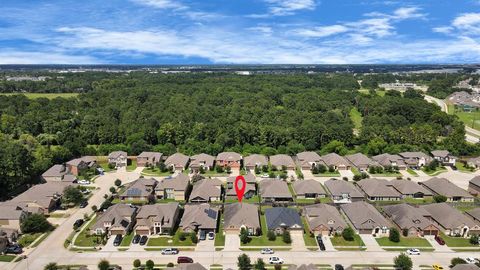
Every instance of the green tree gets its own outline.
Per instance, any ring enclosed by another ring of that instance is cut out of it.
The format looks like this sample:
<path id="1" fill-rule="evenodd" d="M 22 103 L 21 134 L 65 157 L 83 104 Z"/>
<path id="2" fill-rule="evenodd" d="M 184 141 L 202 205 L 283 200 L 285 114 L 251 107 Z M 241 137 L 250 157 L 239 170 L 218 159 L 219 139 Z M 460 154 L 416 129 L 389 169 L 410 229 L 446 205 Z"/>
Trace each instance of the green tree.
<path id="1" fill-rule="evenodd" d="M 394 258 L 394 264 L 395 268 L 399 268 L 403 270 L 411 270 L 413 266 L 413 263 L 410 257 L 403 253 Z"/>
<path id="2" fill-rule="evenodd" d="M 151 270 L 153 270 L 155 265 L 153 261 L 151 260 L 147 260 L 145 265 L 146 267 L 146 269 Z"/>
<path id="3" fill-rule="evenodd" d="M 433 198 L 436 203 L 439 203 L 446 202 L 448 198 L 446 196 L 442 195 L 434 195 Z"/>
<path id="4" fill-rule="evenodd" d="M 80 189 L 77 188 L 72 186 L 68 186 L 70 187 L 65 188 L 64 193 L 62 197 L 63 202 L 66 204 L 71 204 L 76 205 L 83 201 L 84 199 L 84 197 Z"/>
<path id="5" fill-rule="evenodd" d="M 456 258 L 452 258 L 451 261 L 451 266 L 449 267 L 453 267 L 457 265 L 458 264 L 467 264 L 467 263 L 464 259 L 457 257 Z"/>
<path id="6" fill-rule="evenodd" d="M 133 265 L 136 269 L 137 268 L 141 266 L 141 261 L 139 259 L 135 259 L 133 263 Z"/>
<path id="7" fill-rule="evenodd" d="M 470 238 L 469 240 L 470 244 L 475 245 L 479 244 L 479 235 L 475 234 L 473 234 Z"/>
<path id="8" fill-rule="evenodd" d="M 52 225 L 48 222 L 45 216 L 41 214 L 30 214 L 24 219 L 22 221 L 20 225 L 22 233 L 41 233 L 46 232 L 52 229 Z"/>
<path id="9" fill-rule="evenodd" d="M 198 243 L 198 238 L 196 233 L 194 232 L 193 231 L 190 235 L 190 240 L 191 238 L 192 243 L 196 243 L 194 244 Z"/>
<path id="10" fill-rule="evenodd" d="M 354 237 L 355 233 L 352 228 L 349 227 L 345 228 L 342 232 L 342 237 L 345 239 L 343 240 L 350 241 L 354 241 Z"/>
<path id="11" fill-rule="evenodd" d="M 265 263 L 262 258 L 258 258 L 254 265 L 254 269 L 257 270 L 264 270 L 266 269 L 265 264 Z"/>
<path id="12" fill-rule="evenodd" d="M 110 268 L 110 264 L 109 261 L 108 261 L 104 259 L 102 259 L 98 264 L 98 269 L 101 270 L 108 270 Z"/>
<path id="13" fill-rule="evenodd" d="M 57 263 L 52 262 L 52 263 L 47 264 L 44 268 L 44 270 L 58 270 L 59 268 L 57 264 Z"/>
<path id="14" fill-rule="evenodd" d="M 116 187 L 120 187 L 122 183 L 123 182 L 119 179 L 116 179 L 114 183 Z"/>
<path id="15" fill-rule="evenodd" d="M 250 270 L 252 266 L 251 263 L 250 257 L 249 256 L 245 254 L 241 254 L 238 258 L 237 267 L 238 265 L 239 270 Z"/>
<path id="16" fill-rule="evenodd" d="M 389 234 L 389 239 L 391 242 L 395 242 L 396 243 L 400 242 L 400 234 L 398 230 L 398 229 L 392 227 L 391 229 L 390 227 Z"/>
<path id="17" fill-rule="evenodd" d="M 243 244 L 249 243 L 250 239 L 248 232 L 245 228 L 242 227 L 240 233 L 240 239 Z"/>
<path id="18" fill-rule="evenodd" d="M 270 241 L 275 241 L 276 239 L 276 235 L 274 231 L 272 230 L 268 230 L 267 235 L 267 239 Z"/>
<path id="19" fill-rule="evenodd" d="M 283 234 L 282 235 L 282 239 L 284 243 L 289 244 L 292 242 L 290 232 L 288 230 L 284 230 Z"/>

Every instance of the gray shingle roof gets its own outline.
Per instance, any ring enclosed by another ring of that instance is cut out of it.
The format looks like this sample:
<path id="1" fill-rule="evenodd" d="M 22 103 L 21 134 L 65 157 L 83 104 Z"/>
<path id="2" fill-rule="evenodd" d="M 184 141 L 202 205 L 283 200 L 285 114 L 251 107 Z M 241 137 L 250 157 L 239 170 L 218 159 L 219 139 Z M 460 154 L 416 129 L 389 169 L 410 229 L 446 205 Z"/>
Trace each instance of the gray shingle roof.
<path id="1" fill-rule="evenodd" d="M 212 156 L 204 153 L 202 153 L 197 155 L 191 156 L 191 158 L 190 167 L 195 168 L 200 166 L 200 164 L 203 164 L 208 167 L 212 168 L 215 160 L 215 157 Z"/>
<path id="2" fill-rule="evenodd" d="M 90 229 L 95 230 L 98 228 L 104 229 L 104 222 L 111 222 L 112 226 L 119 227 L 126 229 L 130 224 L 131 220 L 130 219 L 132 215 L 136 212 L 137 208 L 124 204 L 115 204 L 107 209 L 101 216 L 99 216 L 95 224 Z"/>
<path id="3" fill-rule="evenodd" d="M 261 166 L 268 165 L 268 160 L 266 156 L 257 154 L 251 154 L 253 155 L 246 156 L 244 159 L 244 166 Z"/>
<path id="4" fill-rule="evenodd" d="M 60 164 L 56 164 L 51 167 L 46 171 L 42 174 L 42 177 L 61 177 L 66 174 L 68 173 L 66 169 L 66 166 Z"/>
<path id="5" fill-rule="evenodd" d="M 128 184 L 125 191 L 121 194 L 121 196 L 132 197 L 146 197 L 151 194 L 152 194 L 157 183 L 157 181 L 153 178 L 140 178 Z"/>
<path id="6" fill-rule="evenodd" d="M 216 159 L 218 160 L 225 161 L 240 161 L 242 158 L 243 157 L 239 154 L 235 152 L 223 152 L 218 154 Z"/>
<path id="7" fill-rule="evenodd" d="M 185 205 L 185 210 L 183 216 L 181 220 L 180 225 L 184 230 L 189 229 L 193 230 L 197 227 L 200 229 L 214 229 L 216 228 L 218 213 L 218 208 L 205 203 L 206 204 L 197 204 Z"/>
<path id="8" fill-rule="evenodd" d="M 260 228 L 260 225 L 258 211 L 258 207 L 253 204 L 242 203 L 236 202 L 238 203 L 234 203 L 225 205 L 224 210 L 224 227 L 229 228 L 233 226 L 235 228 L 239 228 L 244 225 L 250 228 Z"/>
<path id="9" fill-rule="evenodd" d="M 419 208 L 414 207 L 407 204 L 399 204 L 395 205 L 384 206 L 383 209 L 386 215 L 389 216 L 401 229 L 408 228 L 406 229 L 413 227 L 423 229 L 429 226 L 434 224 L 425 217 L 423 211 L 419 211 Z"/>
<path id="10" fill-rule="evenodd" d="M 361 153 L 357 153 L 350 155 L 346 155 L 345 158 L 354 166 L 358 168 L 361 168 L 371 166 L 378 166 L 379 164 L 365 155 Z"/>
<path id="11" fill-rule="evenodd" d="M 450 152 L 446 150 L 433 150 L 435 151 L 431 151 L 431 154 L 435 157 L 440 157 L 444 158 L 450 155 Z"/>
<path id="12" fill-rule="evenodd" d="M 480 187 L 480 176 L 476 176 L 472 178 L 469 182 L 475 185 Z"/>
<path id="13" fill-rule="evenodd" d="M 297 154 L 297 158 L 299 161 L 314 162 L 319 162 L 321 159 L 320 155 L 319 155 L 315 152 L 311 152 L 312 151 L 308 152 L 302 152 Z"/>
<path id="14" fill-rule="evenodd" d="M 222 183 L 221 180 L 217 179 L 218 178 L 214 178 L 212 179 L 203 179 L 195 183 L 192 190 L 190 197 L 190 200 L 200 198 L 206 201 L 209 201 L 211 197 L 220 197 L 221 195 L 221 187 Z"/>
<path id="15" fill-rule="evenodd" d="M 400 194 L 394 189 L 390 187 L 389 186 L 389 181 L 383 179 L 369 178 L 367 179 L 363 179 L 356 183 L 369 197 L 400 197 Z"/>
<path id="16" fill-rule="evenodd" d="M 304 228 L 299 214 L 295 209 L 282 207 L 275 207 L 273 208 L 267 208 L 265 211 L 265 215 L 267 227 L 269 230 L 273 230 L 279 227 L 288 228 Z"/>
<path id="17" fill-rule="evenodd" d="M 304 206 L 304 212 L 305 216 L 310 229 L 313 230 L 319 226 L 334 227 L 334 228 L 339 227 L 346 228 L 347 224 L 339 212 L 336 207 L 326 204 L 314 204 L 316 205 Z"/>
<path id="18" fill-rule="evenodd" d="M 156 187 L 155 190 L 157 190 L 172 189 L 176 191 L 185 191 L 187 188 L 190 180 L 188 176 L 189 175 L 183 174 L 185 173 L 181 173 L 176 176 L 172 178 L 165 178 L 160 181 Z"/>
<path id="19" fill-rule="evenodd" d="M 174 267 L 170 267 L 164 268 L 167 270 L 208 270 L 200 264 L 198 263 L 181 263 Z"/>
<path id="20" fill-rule="evenodd" d="M 144 152 L 137 156 L 137 160 L 139 158 L 146 158 L 148 161 L 153 162 L 153 161 L 158 162 L 161 160 L 163 154 L 159 152 L 150 152 L 144 151 Z"/>
<path id="21" fill-rule="evenodd" d="M 432 192 L 415 182 L 409 180 L 401 179 L 399 180 L 392 180 L 388 183 L 396 190 L 403 195 L 410 195 L 418 193 L 422 193 L 427 196 L 431 196 Z"/>
<path id="22" fill-rule="evenodd" d="M 473 198 L 473 196 L 466 191 L 455 185 L 448 180 L 444 178 L 441 178 L 435 177 L 423 182 L 420 183 L 425 186 L 432 191 L 437 194 L 443 195 L 447 197 L 457 197 Z"/>
<path id="23" fill-rule="evenodd" d="M 341 156 L 335 153 L 331 153 L 321 156 L 322 161 L 328 166 L 349 166 L 350 164 L 350 162 L 348 160 Z"/>
<path id="24" fill-rule="evenodd" d="M 306 193 L 313 194 L 322 194 L 326 195 L 326 192 L 320 182 L 319 182 L 315 180 L 308 179 L 306 180 L 298 180 L 293 183 L 293 188 L 296 194 L 299 195 L 305 195 Z"/>
<path id="25" fill-rule="evenodd" d="M 109 160 L 110 159 L 114 159 L 118 158 L 122 156 L 126 158 L 127 158 L 127 152 L 123 151 L 114 151 L 112 152 L 108 155 Z"/>
<path id="26" fill-rule="evenodd" d="M 390 227 L 390 223 L 376 210 L 374 206 L 365 202 L 361 201 L 362 202 L 354 202 L 350 204 L 344 204 L 340 206 L 353 225 L 357 230 L 366 229 L 372 229 L 378 227 Z"/>
<path id="27" fill-rule="evenodd" d="M 348 194 L 353 198 L 362 198 L 365 196 L 350 182 L 349 182 L 342 180 L 337 180 L 331 179 L 327 181 L 326 180 L 325 185 L 329 192 L 334 196 L 342 196 L 342 194 Z"/>
<path id="28" fill-rule="evenodd" d="M 437 222 L 443 227 L 447 229 L 455 228 L 461 226 L 465 226 L 471 227 L 475 225 L 474 221 L 472 220 L 462 213 L 446 203 L 436 203 L 432 204 L 419 206 L 423 209 L 429 213 L 433 219 Z"/>
<path id="29" fill-rule="evenodd" d="M 31 203 L 35 203 L 46 209 L 50 206 L 51 201 L 57 196 L 63 195 L 65 188 L 73 184 L 69 182 L 48 182 L 46 183 L 32 186 L 31 188 L 10 200 L 10 202 L 14 204 L 18 204 L 24 202 Z"/>
<path id="30" fill-rule="evenodd" d="M 167 158 L 165 162 L 165 165 L 170 166 L 180 167 L 184 168 L 187 164 L 190 158 L 187 156 L 181 153 L 175 153 Z"/>
<path id="31" fill-rule="evenodd" d="M 140 208 L 136 217 L 137 221 L 137 226 L 140 226 L 144 225 L 149 227 L 153 226 L 153 223 L 158 222 L 162 224 L 162 227 L 169 228 L 173 227 L 175 223 L 174 217 L 179 208 L 179 204 L 176 202 L 172 202 L 165 204 L 161 204 L 145 205 Z"/>
<path id="32" fill-rule="evenodd" d="M 261 197 L 272 198 L 292 198 L 292 195 L 289 190 L 287 183 L 281 180 L 271 179 L 265 179 L 259 182 L 259 188 Z"/>
<path id="33" fill-rule="evenodd" d="M 405 162 L 404 162 L 403 158 L 398 155 L 393 155 L 386 153 L 378 155 L 372 157 L 373 160 L 377 162 L 382 166 L 391 166 L 396 163 L 397 166 L 406 166 Z"/>
<path id="34" fill-rule="evenodd" d="M 272 166 L 279 167 L 283 166 L 290 167 L 295 167 L 295 163 L 291 157 L 287 155 L 281 154 L 277 154 L 279 155 L 270 156 L 270 162 Z"/>
<path id="35" fill-rule="evenodd" d="M 478 221 L 480 221 L 480 207 L 478 208 L 477 208 L 467 211 L 466 214 L 467 214 L 473 218 Z"/>
<path id="36" fill-rule="evenodd" d="M 318 270 L 318 267 L 316 265 L 312 264 L 301 264 L 301 265 L 297 267 L 297 265 L 290 265 L 288 268 L 288 270 Z"/>

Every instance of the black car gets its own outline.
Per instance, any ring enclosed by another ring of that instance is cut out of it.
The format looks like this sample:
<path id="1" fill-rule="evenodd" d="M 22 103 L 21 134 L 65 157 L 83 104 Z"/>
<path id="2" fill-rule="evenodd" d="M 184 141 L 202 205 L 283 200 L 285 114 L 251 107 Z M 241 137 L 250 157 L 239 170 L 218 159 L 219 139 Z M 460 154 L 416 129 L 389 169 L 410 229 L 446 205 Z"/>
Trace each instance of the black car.
<path id="1" fill-rule="evenodd" d="M 335 270 L 344 270 L 344 267 L 340 264 L 335 264 Z"/>
<path id="2" fill-rule="evenodd" d="M 200 240 L 202 241 L 206 239 L 206 231 L 202 230 L 200 230 L 200 234 L 199 239 Z"/>
<path id="3" fill-rule="evenodd" d="M 148 237 L 146 235 L 142 235 L 144 236 L 141 236 L 141 238 L 139 242 L 140 245 L 142 246 L 146 244 L 148 240 Z"/>
<path id="4" fill-rule="evenodd" d="M 78 219 L 78 221 L 77 219 L 73 225 L 74 228 L 78 228 L 83 225 L 84 221 L 83 219 Z"/>
<path id="5" fill-rule="evenodd" d="M 80 203 L 79 206 L 81 208 L 86 208 L 84 207 L 88 206 L 88 201 L 84 201 Z"/>
<path id="6" fill-rule="evenodd" d="M 122 235 L 118 235 L 120 234 L 116 235 L 113 243 L 114 246 L 119 246 L 121 243 L 123 238 Z"/>
<path id="7" fill-rule="evenodd" d="M 133 244 L 138 244 L 140 241 L 141 236 L 137 234 L 138 235 L 135 235 L 132 241 Z"/>
<path id="8" fill-rule="evenodd" d="M 10 245 L 12 246 L 8 246 L 5 251 L 6 254 L 21 254 L 23 251 L 22 247 L 21 247 L 18 245 Z"/>
<path id="9" fill-rule="evenodd" d="M 325 251 L 325 249 L 326 249 L 321 236 L 317 236 L 316 238 L 321 251 Z"/>

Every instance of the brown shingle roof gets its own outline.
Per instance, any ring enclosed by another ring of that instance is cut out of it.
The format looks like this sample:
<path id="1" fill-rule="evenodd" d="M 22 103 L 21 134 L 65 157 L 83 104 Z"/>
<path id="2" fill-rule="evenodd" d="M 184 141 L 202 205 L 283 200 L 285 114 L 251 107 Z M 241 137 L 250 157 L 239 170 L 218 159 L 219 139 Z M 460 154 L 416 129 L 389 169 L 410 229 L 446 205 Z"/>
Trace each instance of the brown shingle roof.
<path id="1" fill-rule="evenodd" d="M 321 156 L 322 161 L 328 166 L 349 166 L 350 164 L 350 162 L 348 160 L 341 156 L 335 153 L 331 153 Z"/>
<path id="2" fill-rule="evenodd" d="M 235 152 L 223 152 L 218 154 L 216 159 L 218 160 L 225 161 L 240 161 L 242 158 L 243 157 L 239 154 Z"/>
<path id="3" fill-rule="evenodd" d="M 292 194 L 291 196 L 287 183 L 281 180 L 271 179 L 265 179 L 259 182 L 259 188 L 261 197 L 270 198 L 292 198 Z"/>
<path id="4" fill-rule="evenodd" d="M 214 229 L 216 228 L 218 213 L 218 208 L 210 205 L 206 203 L 202 204 L 197 204 L 185 205 L 185 210 L 183 216 L 181 220 L 180 225 L 184 230 L 188 229 L 192 230 L 197 228 L 202 229 Z"/>
<path id="5" fill-rule="evenodd" d="M 172 190 L 179 191 L 184 191 L 188 188 L 189 179 L 188 175 L 181 173 L 176 176 L 172 178 L 168 178 L 162 179 L 156 187 L 155 190 L 174 189 Z"/>
<path id="6" fill-rule="evenodd" d="M 419 211 L 419 208 L 414 207 L 407 204 L 398 204 L 394 205 L 384 206 L 383 209 L 386 215 L 392 219 L 394 223 L 395 223 L 402 229 L 406 228 L 408 229 L 413 227 L 423 229 L 431 225 L 435 225 L 430 221 L 423 215 L 424 211 Z"/>
<path id="7" fill-rule="evenodd" d="M 432 191 L 437 194 L 443 195 L 447 197 L 458 197 L 473 198 L 473 196 L 466 191 L 455 185 L 448 180 L 444 178 L 441 178 L 435 177 L 423 182 L 420 183 Z"/>
<path id="8" fill-rule="evenodd" d="M 365 196 L 350 182 L 349 182 L 342 180 L 337 180 L 331 179 L 327 181 L 326 180 L 325 185 L 329 191 L 333 196 L 342 196 L 342 194 L 348 194 L 353 198 L 362 198 Z"/>
<path id="9" fill-rule="evenodd" d="M 167 158 L 165 162 L 165 165 L 169 166 L 180 167 L 185 168 L 190 158 L 187 156 L 181 153 L 175 153 Z"/>
<path id="10" fill-rule="evenodd" d="M 446 203 L 437 203 L 433 204 L 419 206 L 423 209 L 429 213 L 433 219 L 446 229 L 455 228 L 461 226 L 465 226 L 471 227 L 475 225 L 474 221 L 469 218 L 451 206 Z"/>
<path id="11" fill-rule="evenodd" d="M 310 229 L 313 230 L 319 226 L 333 227 L 337 228 L 338 227 L 346 228 L 347 226 L 346 222 L 336 208 L 336 207 L 326 204 L 317 204 L 313 205 L 307 206 L 304 207 L 306 219 Z"/>
<path id="12" fill-rule="evenodd" d="M 315 180 L 307 179 L 309 180 L 298 180 L 293 183 L 293 188 L 296 194 L 299 195 L 305 195 L 306 193 L 313 194 L 322 194 L 326 195 L 326 192 L 320 182 L 319 182 Z"/>
<path id="13" fill-rule="evenodd" d="M 345 204 L 341 205 L 341 208 L 357 230 L 366 229 L 372 229 L 376 227 L 390 227 L 389 223 L 372 205 L 362 201 L 363 202 L 354 202 L 350 204 Z"/>
<path id="14" fill-rule="evenodd" d="M 195 185 L 194 185 L 190 196 L 190 200 L 200 198 L 208 202 L 211 197 L 220 197 L 221 195 L 221 187 L 222 183 L 221 180 L 217 179 L 218 178 L 215 178 L 211 179 L 203 179 L 195 183 Z"/>
<path id="15" fill-rule="evenodd" d="M 389 186 L 389 181 L 383 179 L 369 178 L 367 179 L 363 179 L 356 183 L 369 197 L 400 197 L 400 194 L 394 189 L 390 187 Z"/>
<path id="16" fill-rule="evenodd" d="M 244 166 L 260 166 L 268 165 L 268 160 L 266 156 L 257 154 L 251 154 L 253 155 L 246 156 L 244 159 Z"/>
<path id="17" fill-rule="evenodd" d="M 279 155 L 270 156 L 270 162 L 272 166 L 279 167 L 283 166 L 290 167 L 295 167 L 295 164 L 293 160 L 290 156 L 282 154 L 277 154 Z"/>
<path id="18" fill-rule="evenodd" d="M 234 203 L 225 205 L 224 210 L 224 227 L 229 228 L 233 226 L 235 228 L 239 228 L 244 225 L 250 228 L 260 228 L 260 225 L 258 212 L 258 208 L 255 204 L 239 203 Z"/>
<path id="19" fill-rule="evenodd" d="M 215 160 L 215 157 L 212 156 L 204 153 L 202 153 L 197 155 L 191 156 L 191 158 L 190 167 L 195 168 L 200 166 L 200 164 L 204 164 L 206 166 L 210 168 L 212 168 Z"/>

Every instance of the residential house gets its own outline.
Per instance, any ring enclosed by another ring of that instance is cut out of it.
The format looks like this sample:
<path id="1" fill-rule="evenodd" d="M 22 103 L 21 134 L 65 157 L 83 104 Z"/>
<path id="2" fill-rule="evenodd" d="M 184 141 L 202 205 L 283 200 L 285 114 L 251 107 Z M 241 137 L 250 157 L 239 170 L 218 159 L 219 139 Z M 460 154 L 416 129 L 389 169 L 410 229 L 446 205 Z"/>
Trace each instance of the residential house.
<path id="1" fill-rule="evenodd" d="M 480 223 L 480 207 L 478 207 L 476 208 L 465 212 L 465 214 L 466 214 L 471 218 L 477 223 Z"/>
<path id="2" fill-rule="evenodd" d="M 191 204 L 185 205 L 184 209 L 184 213 L 181 219 L 179 226 L 183 231 L 188 232 L 196 231 L 197 232 L 201 231 L 210 232 L 215 231 L 217 226 L 218 212 L 219 211 L 217 207 L 205 203 L 203 204 Z"/>
<path id="3" fill-rule="evenodd" d="M 336 170 L 350 170 L 351 166 L 350 162 L 345 158 L 335 153 L 330 153 L 325 155 L 321 156 L 321 160 L 325 163 L 327 167 L 331 167 L 331 166 Z"/>
<path id="4" fill-rule="evenodd" d="M 364 196 L 360 190 L 350 182 L 342 180 L 331 179 L 325 182 L 325 186 L 330 194 L 332 199 L 334 203 L 349 203 L 364 200 Z"/>
<path id="5" fill-rule="evenodd" d="M 17 205 L 13 204 L 0 203 L 0 229 L 8 228 L 9 229 L 20 230 L 20 225 L 25 218 L 27 217 L 28 213 L 28 212 L 21 207 Z"/>
<path id="6" fill-rule="evenodd" d="M 408 237 L 412 237 L 430 235 L 437 235 L 439 231 L 438 227 L 430 220 L 425 217 L 422 209 L 403 203 L 405 204 L 389 205 L 383 207 L 383 212 L 402 232 L 406 230 Z"/>
<path id="7" fill-rule="evenodd" d="M 6 235 L 1 235 L 0 233 L 0 254 L 3 254 L 7 248 L 9 244 L 8 237 L 7 239 Z"/>
<path id="8" fill-rule="evenodd" d="M 330 236 L 336 234 L 341 234 L 345 228 L 349 227 L 335 206 L 324 204 L 315 204 L 315 205 L 304 206 L 304 214 L 309 228 L 311 233 L 315 235 Z"/>
<path id="9" fill-rule="evenodd" d="M 273 179 L 265 179 L 259 182 L 259 193 L 261 197 L 262 202 L 278 202 L 293 201 L 293 197 L 289 190 L 287 183 L 285 181 Z"/>
<path id="10" fill-rule="evenodd" d="M 280 170 L 284 167 L 288 170 L 295 170 L 295 163 L 292 158 L 292 157 L 289 156 L 284 154 L 280 154 L 276 155 L 270 156 L 270 163 L 272 167 L 278 169 L 276 170 Z"/>
<path id="11" fill-rule="evenodd" d="M 128 184 L 127 185 L 125 191 L 121 194 L 119 196 L 121 200 L 146 201 L 153 196 L 154 192 L 157 182 L 154 178 L 140 178 Z"/>
<path id="12" fill-rule="evenodd" d="M 455 185 L 448 180 L 444 178 L 435 177 L 420 183 L 422 185 L 428 189 L 428 190 L 432 191 L 434 195 L 442 195 L 447 197 L 447 202 L 474 202 L 474 197 L 466 191 Z"/>
<path id="13" fill-rule="evenodd" d="M 123 151 L 113 151 L 115 152 L 111 152 L 108 156 L 108 163 L 110 164 L 114 164 L 116 168 L 124 167 L 127 166 L 128 161 L 128 157 L 127 152 Z"/>
<path id="14" fill-rule="evenodd" d="M 181 153 L 176 153 L 170 156 L 165 160 L 165 164 L 168 168 L 172 168 L 176 171 L 182 171 L 186 168 L 188 163 L 190 159 L 189 157 Z"/>
<path id="15" fill-rule="evenodd" d="M 265 216 L 267 229 L 273 231 L 277 234 L 282 234 L 285 230 L 290 231 L 303 231 L 303 224 L 301 218 L 299 214 L 296 210 L 292 208 L 280 207 L 269 208 L 265 209 Z"/>
<path id="16" fill-rule="evenodd" d="M 77 179 L 74 175 L 70 174 L 66 166 L 67 165 L 60 164 L 56 164 L 51 167 L 46 171 L 42 174 L 42 179 L 47 182 L 62 182 L 60 181 L 67 182 L 75 182 Z"/>
<path id="17" fill-rule="evenodd" d="M 125 204 L 115 204 L 110 207 L 103 213 L 98 216 L 95 224 L 90 228 L 93 234 L 99 235 L 106 234 L 109 236 L 114 235 L 125 235 L 129 233 L 133 227 L 134 222 L 137 211 L 136 207 Z"/>
<path id="18" fill-rule="evenodd" d="M 318 270 L 319 268 L 314 264 L 302 264 L 298 266 L 293 264 L 288 267 L 288 270 Z"/>
<path id="19" fill-rule="evenodd" d="M 190 180 L 187 174 L 180 173 L 174 177 L 168 177 L 163 179 L 159 182 L 155 188 L 155 193 L 158 199 L 166 199 L 180 201 L 187 201 L 187 192 L 189 185 Z"/>
<path id="20" fill-rule="evenodd" d="M 480 176 L 474 176 L 469 182 L 468 188 L 468 192 L 474 195 L 476 195 L 480 194 Z"/>
<path id="21" fill-rule="evenodd" d="M 159 152 L 144 152 L 137 156 L 137 165 L 138 167 L 157 166 L 162 160 L 162 158 L 163 154 Z"/>
<path id="22" fill-rule="evenodd" d="M 88 156 L 85 156 L 71 160 L 66 163 L 66 170 L 67 170 L 69 174 L 74 174 L 72 175 L 78 176 L 82 170 L 90 169 L 96 166 L 96 160 L 94 157 Z"/>
<path id="23" fill-rule="evenodd" d="M 222 199 L 222 181 L 216 178 L 211 179 L 203 179 L 195 183 L 191 192 L 189 201 L 192 202 L 201 202 L 201 203 L 221 201 Z"/>
<path id="24" fill-rule="evenodd" d="M 256 195 L 256 180 L 255 175 L 249 172 L 244 177 L 246 184 L 246 186 L 243 197 L 247 199 L 251 198 Z M 234 185 L 235 185 L 236 176 L 231 176 L 227 178 L 226 187 L 226 199 L 236 199 L 237 195 L 236 190 Z"/>
<path id="25" fill-rule="evenodd" d="M 309 199 L 324 198 L 328 195 L 327 194 L 321 183 L 315 180 L 314 180 L 308 179 L 310 180 L 298 180 L 296 181 L 292 184 L 295 195 L 297 199 Z"/>
<path id="26" fill-rule="evenodd" d="M 367 171 L 369 167 L 374 166 L 376 167 L 381 166 L 378 163 L 367 156 L 361 153 L 357 153 L 350 155 L 346 155 L 345 158 L 350 162 L 352 166 L 356 167 L 358 170 L 363 171 Z"/>
<path id="27" fill-rule="evenodd" d="M 140 235 L 149 235 L 166 234 L 171 232 L 175 228 L 177 219 L 178 219 L 180 210 L 179 203 L 175 202 L 169 202 L 171 203 L 161 204 L 145 205 L 141 207 L 136 216 L 135 234 Z"/>
<path id="28" fill-rule="evenodd" d="M 208 270 L 200 264 L 198 263 L 182 263 L 177 265 L 173 267 L 167 267 L 164 269 L 169 270 Z"/>
<path id="29" fill-rule="evenodd" d="M 226 204 L 224 207 L 224 232 L 227 233 L 239 234 L 242 228 L 246 229 L 249 235 L 257 235 L 261 232 L 261 228 L 259 219 L 259 215 L 258 206 L 253 204 L 244 203 L 236 202 L 238 203 Z"/>
<path id="30" fill-rule="evenodd" d="M 214 167 L 215 157 L 212 156 L 204 153 L 196 155 L 195 155 L 190 158 L 191 159 L 190 164 L 189 166 L 192 171 L 192 172 L 196 173 L 200 171 L 200 168 L 203 168 L 204 171 L 208 171 L 213 170 Z"/>
<path id="31" fill-rule="evenodd" d="M 320 156 L 315 152 L 301 152 L 296 155 L 296 159 L 297 165 L 303 169 L 304 170 L 310 170 L 314 167 L 320 164 L 321 164 L 325 165 Z"/>
<path id="32" fill-rule="evenodd" d="M 397 192 L 401 194 L 401 199 L 408 198 L 421 199 L 432 198 L 433 195 L 431 191 L 425 188 L 417 183 L 413 181 L 402 179 L 395 179 L 397 180 L 392 180 L 386 185 L 390 186 L 396 190 Z"/>
<path id="33" fill-rule="evenodd" d="M 407 166 L 404 160 L 401 156 L 397 155 L 393 155 L 386 153 L 374 156 L 371 158 L 375 161 L 381 166 L 383 167 L 387 167 L 398 168 L 398 170 L 406 170 Z"/>
<path id="34" fill-rule="evenodd" d="M 476 169 L 480 168 L 480 157 L 474 157 L 476 158 L 471 158 L 467 160 L 467 165 Z"/>
<path id="35" fill-rule="evenodd" d="M 433 150 L 435 151 L 431 151 L 431 153 L 434 159 L 438 161 L 441 165 L 450 166 L 454 166 L 456 162 L 457 158 L 455 156 L 451 155 L 449 151 L 445 150 Z"/>
<path id="36" fill-rule="evenodd" d="M 246 156 L 244 159 L 244 168 L 246 168 L 248 170 L 255 170 L 256 167 L 261 168 L 268 165 L 268 160 L 266 156 L 258 154 L 251 154 L 253 155 Z"/>
<path id="37" fill-rule="evenodd" d="M 480 270 L 480 266 L 479 268 L 476 264 L 457 264 L 451 268 L 449 269 L 452 270 Z"/>
<path id="38" fill-rule="evenodd" d="M 366 202 L 360 201 L 347 204 L 342 204 L 340 207 L 354 227 L 355 230 L 360 234 L 371 234 L 377 237 L 389 236 L 390 223 L 376 210 L 374 206 Z"/>
<path id="39" fill-rule="evenodd" d="M 73 184 L 69 182 L 49 182 L 33 186 L 24 192 L 10 200 L 4 203 L 5 204 L 18 206 L 30 213 L 40 213 L 47 214 L 51 211 L 55 210 L 59 206 L 61 202 L 61 198 L 65 189 Z"/>
<path id="40" fill-rule="evenodd" d="M 363 191 L 369 201 L 398 201 L 402 198 L 399 192 L 389 186 L 389 181 L 383 179 L 367 178 L 368 179 L 363 179 L 357 182 L 357 186 Z"/>
<path id="41" fill-rule="evenodd" d="M 242 156 L 240 154 L 233 152 L 223 152 L 219 154 L 218 153 L 216 160 L 216 164 L 219 166 L 224 168 L 229 167 L 232 169 L 238 169 L 238 171 L 241 167 Z"/>
<path id="42" fill-rule="evenodd" d="M 417 169 L 429 164 L 432 160 L 432 158 L 428 155 L 422 152 L 403 152 L 399 154 L 404 160 L 405 164 L 409 167 L 413 169 Z"/>
<path id="43" fill-rule="evenodd" d="M 446 203 L 435 203 L 433 204 L 419 206 L 425 211 L 425 216 L 434 222 L 445 235 L 467 237 L 471 234 L 480 234 L 480 225 L 456 209 Z"/>
<path id="44" fill-rule="evenodd" d="M 12 243 L 17 242 L 17 241 L 19 238 L 19 230 L 10 228 L 0 227 L 0 236 L 6 237 L 5 238 L 9 241 L 7 242 Z"/>

